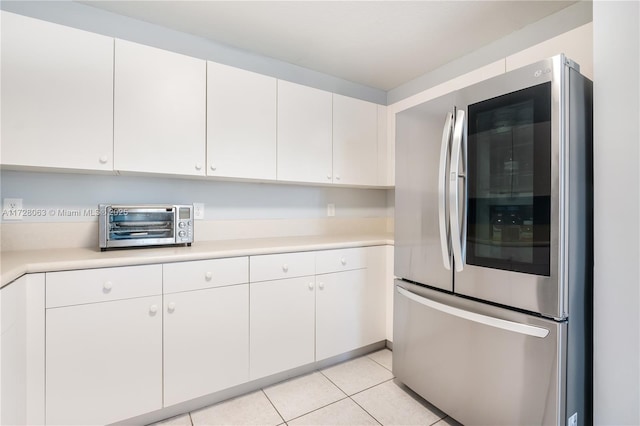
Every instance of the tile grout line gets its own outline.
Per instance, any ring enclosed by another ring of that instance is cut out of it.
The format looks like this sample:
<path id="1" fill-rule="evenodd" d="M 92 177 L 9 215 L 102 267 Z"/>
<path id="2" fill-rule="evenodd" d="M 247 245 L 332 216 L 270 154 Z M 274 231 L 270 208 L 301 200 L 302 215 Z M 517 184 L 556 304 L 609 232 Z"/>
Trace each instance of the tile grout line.
<path id="1" fill-rule="evenodd" d="M 372 418 L 379 424 L 382 425 L 380 421 L 354 400 L 351 395 L 348 394 L 336 384 L 327 376 L 320 370 L 318 371 L 347 396 L 348 397 L 344 399 L 349 399 L 353 402 Z M 394 379 L 393 378 L 379 383 L 357 392 L 352 395 L 355 395 L 361 393 L 372 388 L 380 385 Z"/>
<path id="2" fill-rule="evenodd" d="M 299 419 L 300 418 L 330 406 L 344 400 L 349 399 L 350 399 L 348 395 L 344 397 L 337 400 L 322 406 L 300 415 L 289 420 L 287 422 Z"/>
<path id="3" fill-rule="evenodd" d="M 388 379 L 376 384 L 366 388 L 354 393 L 351 395 L 349 395 L 350 398 L 355 395 L 362 393 L 373 388 L 381 385 L 390 381 L 396 380 L 395 379 L 395 377 L 390 378 L 392 379 Z"/>
<path id="4" fill-rule="evenodd" d="M 369 412 L 356 401 L 352 398 L 350 397 L 348 398 L 352 401 L 366 413 L 372 418 L 379 424 L 382 426 L 383 424 L 382 422 L 377 419 L 374 415 Z"/>
<path id="5" fill-rule="evenodd" d="M 188 414 L 191 426 L 194 426 L 194 424 L 193 420 L 191 416 L 191 412 L 186 413 Z"/>
<path id="6" fill-rule="evenodd" d="M 287 424 L 287 422 L 282 415 L 275 405 L 268 396 L 264 390 L 264 388 L 261 388 L 260 390 L 267 399 L 281 419 L 284 424 Z M 281 424 L 283 423 L 278 423 Z"/>

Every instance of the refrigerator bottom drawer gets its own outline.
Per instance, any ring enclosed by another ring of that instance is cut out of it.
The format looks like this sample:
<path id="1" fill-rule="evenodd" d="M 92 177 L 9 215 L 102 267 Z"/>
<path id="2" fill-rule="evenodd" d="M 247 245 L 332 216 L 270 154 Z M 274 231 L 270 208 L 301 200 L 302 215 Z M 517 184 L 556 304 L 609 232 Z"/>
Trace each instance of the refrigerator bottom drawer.
<path id="1" fill-rule="evenodd" d="M 543 319 L 446 294 L 396 280 L 394 299 L 394 341 L 393 372 L 399 380 L 456 420 L 466 425 L 550 425 L 563 424 L 565 384 L 563 379 L 565 367 L 564 355 L 566 344 L 566 324 Z"/>

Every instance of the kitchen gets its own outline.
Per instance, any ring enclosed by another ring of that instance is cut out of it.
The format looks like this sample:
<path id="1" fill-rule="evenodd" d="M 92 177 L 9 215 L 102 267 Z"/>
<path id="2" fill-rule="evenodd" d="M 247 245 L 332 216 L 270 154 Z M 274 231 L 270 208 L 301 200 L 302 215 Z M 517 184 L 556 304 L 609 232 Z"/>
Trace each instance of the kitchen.
<path id="1" fill-rule="evenodd" d="M 393 191 L 386 189 L 364 189 L 295 185 L 281 185 L 217 181 L 213 186 L 202 180 L 175 179 L 164 177 L 91 175 L 90 179 L 82 179 L 82 175 L 2 171 L 3 198 L 23 198 L 26 207 L 89 208 L 118 196 L 118 202 L 141 202 L 135 194 L 157 194 L 161 190 L 164 198 L 142 202 L 201 202 L 205 204 L 205 223 L 196 221 L 196 238 L 225 240 L 252 237 L 301 236 L 325 233 L 385 233 L 392 229 Z M 628 155 L 621 159 L 614 154 L 636 149 L 629 145 L 637 131 L 627 127 L 611 125 L 622 136 L 614 139 L 600 138 L 608 121 L 600 122 L 599 113 L 609 113 L 617 108 L 599 108 L 611 101 L 610 88 L 606 97 L 599 100 L 598 95 L 604 84 L 621 83 L 617 67 L 610 83 L 595 77 L 595 233 L 596 266 L 595 273 L 595 361 L 594 422 L 600 424 L 636 424 L 637 374 L 630 374 L 627 369 L 637 369 L 637 291 L 629 279 L 637 276 L 637 271 L 621 273 L 620 264 L 633 268 L 637 243 L 630 241 L 625 253 L 608 259 L 624 239 L 616 236 L 614 225 L 602 218 L 616 216 L 607 210 L 630 202 L 625 211 L 637 213 L 636 199 L 615 199 L 615 183 L 629 179 L 626 174 L 615 180 L 616 174 L 636 170 L 637 156 Z M 81 222 L 59 217 L 54 227 L 26 218 L 22 224 L 3 222 L 3 250 L 43 249 L 97 245 L 97 236 L 91 231 L 96 223 L 90 217 Z M 625 28 L 610 24 L 609 19 L 617 18 L 616 7 L 597 2 L 593 4 L 594 58 L 593 73 L 606 75 L 612 58 L 619 62 L 614 46 L 638 51 L 632 37 L 625 37 Z M 377 101 L 391 109 L 412 101 L 411 96 L 433 86 L 435 91 L 444 89 L 436 84 L 469 72 L 471 80 L 482 78 L 470 72 L 508 55 L 503 47 L 499 53 L 485 48 L 483 58 L 473 57 L 451 64 L 446 79 L 436 73 L 386 94 L 388 100 Z M 14 5 L 18 13 L 45 18 L 80 27 L 107 15 L 78 4 L 64 6 L 85 14 L 83 24 L 71 22 L 74 16 L 48 5 Z M 614 315 L 630 315 L 632 338 L 624 337 L 630 348 L 624 355 L 629 361 L 617 360 L 612 363 L 608 356 L 622 356 L 615 350 L 617 329 Z M 152 44 L 169 35 L 156 27 L 139 22 L 128 30 L 147 28 L 135 41 Z M 558 15 L 552 23 L 571 21 L 570 16 L 580 16 L 584 24 L 590 22 L 592 5 L 588 3 L 588 13 L 574 11 L 584 6 L 575 6 L 573 14 Z M 624 308 L 605 309 L 614 297 L 622 297 Z M 637 69 L 637 55 L 625 53 L 623 57 L 630 61 L 630 72 Z M 327 204 L 334 204 L 336 211 L 335 221 L 327 217 Z M 186 35 L 171 33 L 173 42 L 180 44 Z M 630 232 L 629 225 L 617 224 L 623 237 Z M 521 40 L 518 51 L 537 43 Z M 619 7 L 627 7 L 637 14 L 632 2 Z M 619 166 L 619 161 L 634 161 L 626 167 Z M 580 24 L 569 22 L 565 32 Z M 129 38 L 120 33 L 110 33 L 114 37 Z M 631 285 L 633 293 L 625 293 L 624 288 Z M 457 85 L 467 85 L 475 81 L 460 81 Z M 9 2 L 2 7 L 11 11 Z M 119 31 L 126 31 L 127 26 L 121 25 Z M 123 194 L 122 188 L 134 189 Z M 629 262 L 619 261 L 628 255 Z M 394 123 L 388 122 L 389 133 Z M 619 291 L 610 291 L 620 285 Z M 197 229 L 206 223 L 207 228 Z M 25 231 L 27 221 L 30 231 Z M 618 29 L 620 39 L 615 38 Z"/>

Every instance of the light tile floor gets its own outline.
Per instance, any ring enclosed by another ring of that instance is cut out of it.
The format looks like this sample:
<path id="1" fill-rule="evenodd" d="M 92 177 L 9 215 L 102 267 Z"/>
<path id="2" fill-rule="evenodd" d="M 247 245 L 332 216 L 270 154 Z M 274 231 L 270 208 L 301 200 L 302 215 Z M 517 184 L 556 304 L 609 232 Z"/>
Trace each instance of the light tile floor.
<path id="1" fill-rule="evenodd" d="M 386 349 L 302 376 L 186 414 L 163 421 L 154 426 L 265 425 L 320 425 L 324 426 L 339 425 L 393 425 L 458 426 L 460 425 L 404 386 L 396 382 L 391 371 L 392 352 Z"/>

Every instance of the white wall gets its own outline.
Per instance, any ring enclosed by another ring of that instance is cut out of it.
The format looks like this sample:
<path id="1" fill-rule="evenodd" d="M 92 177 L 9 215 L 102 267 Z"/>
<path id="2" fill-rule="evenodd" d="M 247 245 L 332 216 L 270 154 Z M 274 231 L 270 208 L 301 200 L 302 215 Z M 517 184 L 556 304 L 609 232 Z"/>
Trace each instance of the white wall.
<path id="1" fill-rule="evenodd" d="M 639 64 L 640 46 L 640 3 L 635 2 L 594 1 L 593 6 L 594 40 L 594 209 L 595 222 L 594 333 L 594 425 L 640 425 L 640 245 L 640 181 L 639 166 L 640 68 Z"/>
<path id="2" fill-rule="evenodd" d="M 432 71 L 387 92 L 387 104 L 391 105 L 418 93 L 483 67 L 542 42 L 588 23 L 592 21 L 592 10 L 590 1 L 580 1 L 556 13 L 531 24 L 473 52 L 444 65 Z"/>

